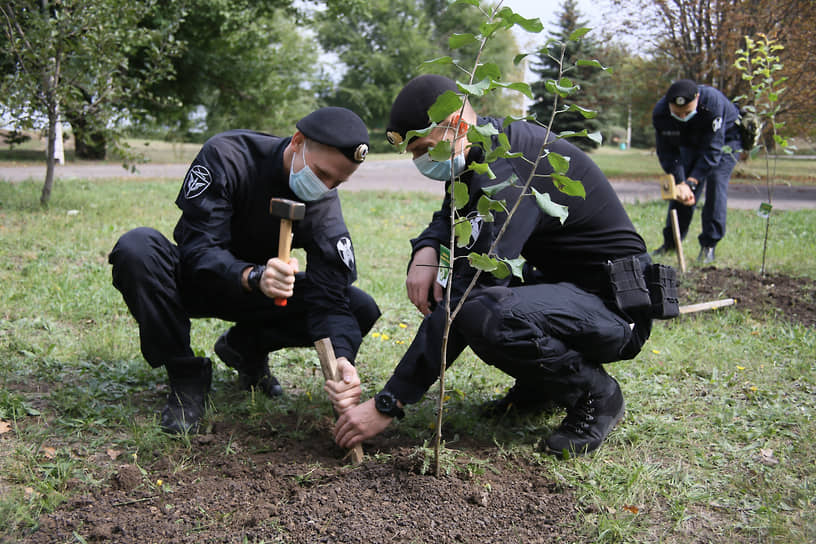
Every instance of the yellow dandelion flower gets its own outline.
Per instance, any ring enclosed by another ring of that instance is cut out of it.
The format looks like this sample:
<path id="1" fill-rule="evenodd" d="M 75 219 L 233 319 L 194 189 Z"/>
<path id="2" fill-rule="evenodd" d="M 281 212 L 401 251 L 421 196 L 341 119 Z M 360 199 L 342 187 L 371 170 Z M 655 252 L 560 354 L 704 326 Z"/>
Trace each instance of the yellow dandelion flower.
<path id="1" fill-rule="evenodd" d="M 752 386 L 748 389 L 753 392 L 759 391 L 758 390 L 758 388 L 756 386 Z"/>
<path id="2" fill-rule="evenodd" d="M 163 480 L 159 479 L 156 481 L 156 485 L 159 487 L 161 487 L 163 483 Z"/>
<path id="3" fill-rule="evenodd" d="M 388 340 L 391 338 L 386 334 L 382 334 L 381 337 L 382 340 Z"/>
<path id="4" fill-rule="evenodd" d="M 376 338 L 380 337 L 380 333 L 376 332 L 372 332 L 374 333 L 371 333 L 371 336 L 375 338 Z"/>
<path id="5" fill-rule="evenodd" d="M 736 368 L 739 370 L 745 370 L 745 368 L 746 367 L 742 366 L 737 365 Z"/>
<path id="6" fill-rule="evenodd" d="M 652 353 L 656 354 L 660 354 L 662 352 L 658 351 L 660 350 L 652 349 Z"/>
<path id="7" fill-rule="evenodd" d="M 403 323 L 399 323 L 398 327 L 399 326 L 401 328 L 407 328 L 408 326 L 407 324 Z"/>

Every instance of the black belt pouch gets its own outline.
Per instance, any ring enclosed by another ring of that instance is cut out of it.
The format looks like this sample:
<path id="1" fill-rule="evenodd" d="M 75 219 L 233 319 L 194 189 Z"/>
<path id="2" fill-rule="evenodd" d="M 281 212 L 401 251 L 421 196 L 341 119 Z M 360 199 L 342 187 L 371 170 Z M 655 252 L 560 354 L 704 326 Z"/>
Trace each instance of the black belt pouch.
<path id="1" fill-rule="evenodd" d="M 612 297 L 618 309 L 628 314 L 631 312 L 645 309 L 652 305 L 652 300 L 644 279 L 644 275 L 640 261 L 636 256 L 632 256 L 606 262 L 605 267 L 609 279 Z"/>
<path id="2" fill-rule="evenodd" d="M 646 267 L 645 273 L 645 277 L 651 301 L 651 313 L 653 318 L 658 319 L 670 319 L 679 316 L 679 304 L 677 291 L 676 272 L 673 267 L 657 264 L 652 264 Z"/>

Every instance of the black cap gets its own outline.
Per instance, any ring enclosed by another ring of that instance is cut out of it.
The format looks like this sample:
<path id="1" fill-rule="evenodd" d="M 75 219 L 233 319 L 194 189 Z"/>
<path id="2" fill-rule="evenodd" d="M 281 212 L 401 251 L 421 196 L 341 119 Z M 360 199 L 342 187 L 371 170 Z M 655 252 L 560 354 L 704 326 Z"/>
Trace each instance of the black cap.
<path id="1" fill-rule="evenodd" d="M 458 92 L 457 84 L 453 80 L 439 75 L 427 74 L 416 77 L 406 84 L 395 99 L 391 109 L 389 123 L 385 136 L 392 145 L 399 145 L 405 138 L 406 133 L 411 130 L 421 130 L 428 127 L 431 123 L 427 110 L 434 104 L 440 95 L 449 90 Z"/>
<path id="2" fill-rule="evenodd" d="M 666 94 L 667 99 L 669 102 L 678 106 L 683 106 L 692 101 L 698 93 L 698 86 L 693 80 L 683 79 L 675 82 L 670 86 Z"/>
<path id="3" fill-rule="evenodd" d="M 323 107 L 311 113 L 297 122 L 296 127 L 306 137 L 317 142 L 336 148 L 354 163 L 362 163 L 365 159 L 368 152 L 368 130 L 361 118 L 349 109 L 338 107 Z"/>

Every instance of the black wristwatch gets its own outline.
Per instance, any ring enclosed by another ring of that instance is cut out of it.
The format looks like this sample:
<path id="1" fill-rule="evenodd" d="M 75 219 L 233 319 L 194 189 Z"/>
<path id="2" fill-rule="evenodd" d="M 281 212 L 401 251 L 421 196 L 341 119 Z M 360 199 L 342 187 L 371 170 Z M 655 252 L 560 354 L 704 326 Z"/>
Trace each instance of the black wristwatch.
<path id="1" fill-rule="evenodd" d="M 695 191 L 698 185 L 698 184 L 688 179 L 687 179 L 683 182 L 688 185 L 692 191 Z"/>
<path id="2" fill-rule="evenodd" d="M 256 291 L 260 292 L 260 283 L 263 273 L 265 269 L 265 265 L 254 265 L 250 271 L 247 277 L 247 282 L 249 286 L 251 291 Z"/>
<path id="3" fill-rule="evenodd" d="M 405 413 L 403 409 L 399 407 L 397 399 L 390 391 L 384 390 L 375 396 L 375 406 L 378 411 L 383 414 L 391 417 L 395 417 L 400 420 L 404 417 Z"/>

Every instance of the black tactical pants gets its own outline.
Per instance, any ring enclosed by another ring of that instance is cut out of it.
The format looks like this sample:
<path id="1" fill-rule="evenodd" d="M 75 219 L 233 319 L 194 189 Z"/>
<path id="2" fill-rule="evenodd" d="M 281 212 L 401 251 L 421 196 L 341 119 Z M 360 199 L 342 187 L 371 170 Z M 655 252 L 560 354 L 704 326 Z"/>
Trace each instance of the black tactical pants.
<path id="1" fill-rule="evenodd" d="M 466 302 L 453 326 L 460 341 L 466 342 L 482 360 L 516 378 L 518 384 L 526 389 L 536 389 L 554 398 L 569 402 L 568 397 L 588 390 L 606 377 L 602 364 L 634 357 L 648 338 L 652 322 L 648 317 L 633 322 L 608 308 L 598 296 L 587 292 L 570 283 L 557 283 L 504 287 L 493 287 L 474 292 Z"/>
<path id="2" fill-rule="evenodd" d="M 296 279 L 293 297 L 289 298 L 286 306 L 276 306 L 273 300 L 260 293 L 249 293 L 240 297 L 217 297 L 210 290 L 205 294 L 180 284 L 180 253 L 178 247 L 155 229 L 143 227 L 129 231 L 121 237 L 110 254 L 109 261 L 112 266 L 113 285 L 121 292 L 128 307 L 139 325 L 141 352 L 152 367 L 164 365 L 181 373 L 184 365 L 199 365 L 190 346 L 190 318 L 211 317 L 239 323 L 236 328 L 254 343 L 246 348 L 264 354 L 283 347 L 310 346 L 312 342 L 307 333 L 306 308 L 297 286 L 304 276 L 300 273 Z M 358 322 L 362 335 L 366 335 L 381 313 L 372 296 L 350 285 L 349 294 L 350 308 Z"/>

